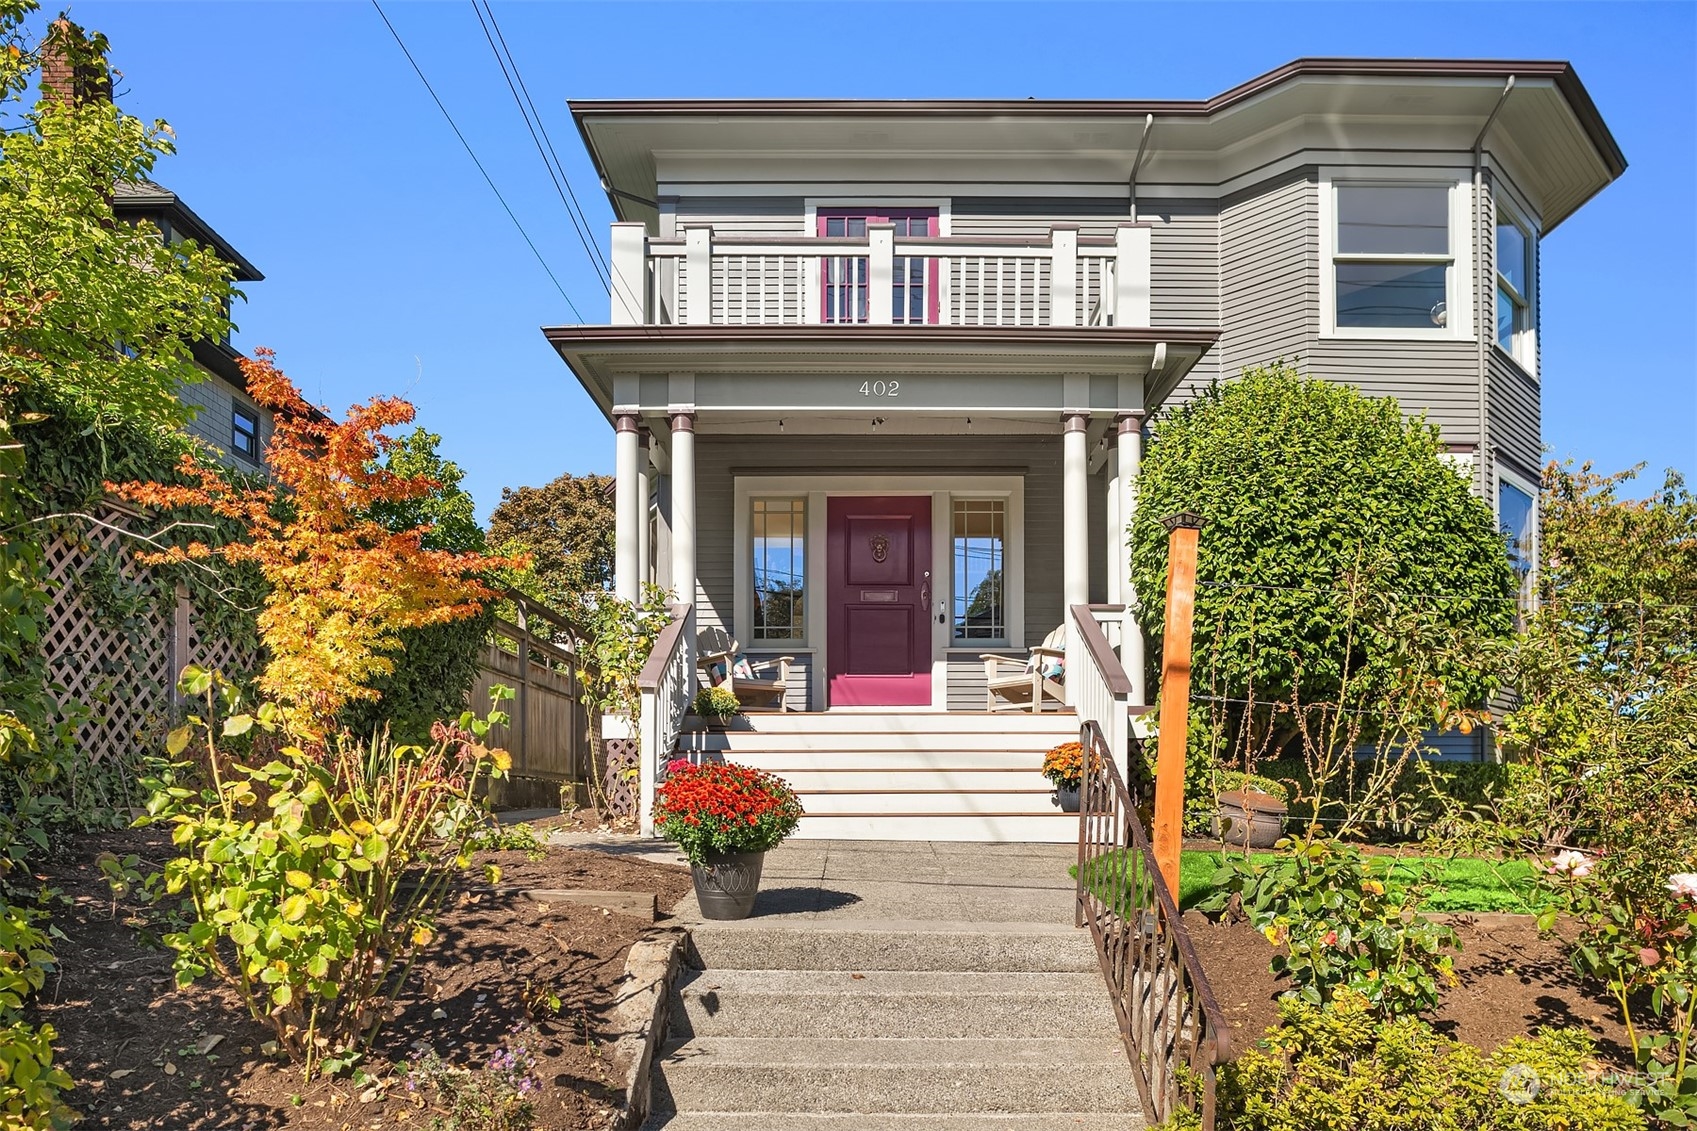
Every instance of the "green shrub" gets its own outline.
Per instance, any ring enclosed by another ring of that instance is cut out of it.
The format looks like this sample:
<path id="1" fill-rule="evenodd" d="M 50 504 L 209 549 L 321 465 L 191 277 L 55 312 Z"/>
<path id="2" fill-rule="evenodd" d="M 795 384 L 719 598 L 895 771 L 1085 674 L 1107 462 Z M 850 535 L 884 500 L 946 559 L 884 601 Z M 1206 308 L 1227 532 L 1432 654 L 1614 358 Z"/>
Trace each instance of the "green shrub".
<path id="1" fill-rule="evenodd" d="M 52 1044 L 57 1034 L 51 1026 L 33 1027 L 22 1018 L 24 1002 L 41 988 L 54 965 L 45 913 L 0 902 L 0 1126 L 21 1131 L 43 1131 L 68 1125 L 70 1113 L 60 1097 L 73 1086 L 68 1073 L 54 1065 Z"/>
<path id="2" fill-rule="evenodd" d="M 369 742 L 338 739 L 316 757 L 289 745 L 277 759 L 257 768 L 220 759 L 214 729 L 234 735 L 270 723 L 276 712 L 267 703 L 257 717 L 233 712 L 236 694 L 212 673 L 191 667 L 185 671 L 184 692 L 208 701 L 207 717 L 192 717 L 211 749 L 211 787 L 196 791 L 177 784 L 188 763 L 173 763 L 146 784 L 153 790 L 142 823 L 168 822 L 179 853 L 164 869 L 166 893 L 187 895 L 190 926 L 163 939 L 176 954 L 176 982 L 184 987 L 210 972 L 238 989 L 255 1020 L 272 1025 L 281 1047 L 312 1076 L 320 1067 L 349 1065 L 370 1045 L 404 983 L 415 952 L 434 939 L 434 920 L 450 872 L 469 866 L 468 836 L 484 817 L 474 798 L 481 775 L 499 776 L 511 763 L 505 752 L 488 750 L 480 741 L 500 713 L 478 720 L 468 710 L 455 725 L 440 725 L 430 747 L 394 744 L 383 735 Z M 189 725 L 172 733 L 168 747 L 173 756 L 187 746 Z M 220 703 L 228 714 L 219 729 L 211 722 Z"/>
<path id="3" fill-rule="evenodd" d="M 1272 859 L 1231 857 L 1213 878 L 1214 894 L 1197 905 L 1204 910 L 1225 910 L 1236 897 L 1254 925 L 1276 947 L 1286 945 L 1288 953 L 1276 953 L 1270 966 L 1275 974 L 1288 974 L 1296 988 L 1289 993 L 1318 1006 L 1344 991 L 1358 994 L 1382 1015 L 1394 1017 L 1436 1007 L 1441 983 L 1455 984 L 1451 951 L 1460 946 L 1453 931 L 1416 911 L 1431 887 L 1418 876 L 1410 883 L 1391 885 L 1375 874 L 1360 848 L 1333 840 L 1286 838 Z"/>
<path id="4" fill-rule="evenodd" d="M 1324 1008 L 1296 999 L 1280 1004 L 1281 1025 L 1268 1030 L 1266 1041 L 1220 1070 L 1218 1127 L 1245 1131 L 1644 1131 L 1644 1119 L 1623 1099 L 1587 1076 L 1591 1039 L 1579 1030 L 1544 1030 L 1536 1037 L 1515 1037 L 1491 1053 L 1446 1039 L 1415 1018 L 1379 1022 L 1368 999 L 1345 991 Z M 1199 1126 L 1189 1113 L 1174 1121 L 1176 1126 Z"/>

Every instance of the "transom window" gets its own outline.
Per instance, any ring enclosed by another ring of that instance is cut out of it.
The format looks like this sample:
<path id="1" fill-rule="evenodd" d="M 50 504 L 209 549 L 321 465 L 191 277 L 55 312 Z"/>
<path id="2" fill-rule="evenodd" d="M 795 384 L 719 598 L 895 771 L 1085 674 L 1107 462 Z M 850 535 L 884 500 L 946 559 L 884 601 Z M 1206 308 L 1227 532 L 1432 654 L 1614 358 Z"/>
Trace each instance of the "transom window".
<path id="1" fill-rule="evenodd" d="M 752 499 L 753 637 L 754 641 L 798 641 L 805 638 L 805 552 L 806 502 L 802 498 Z"/>
<path id="2" fill-rule="evenodd" d="M 1001 499 L 955 498 L 952 505 L 953 584 L 952 633 L 956 641 L 1005 642 L 1008 638 L 1004 589 L 1006 533 L 1006 502 Z"/>
<path id="3" fill-rule="evenodd" d="M 232 435 L 231 446 L 234 451 L 257 462 L 260 458 L 260 426 L 258 414 L 238 403 L 233 406 L 232 421 Z"/>
<path id="4" fill-rule="evenodd" d="M 822 320 L 826 323 L 864 323 L 868 321 L 869 259 L 864 256 L 825 257 L 822 264 Z M 938 320 L 938 260 L 915 256 L 895 256 L 892 265 L 892 321 L 896 324 L 935 324 Z M 896 240 L 938 235 L 938 210 L 929 208 L 885 209 L 849 209 L 820 209 L 818 213 L 818 235 L 827 237 L 866 238 L 868 222 L 892 223 Z"/>
<path id="5" fill-rule="evenodd" d="M 1340 184 L 1335 187 L 1336 237 L 1333 268 L 1335 284 L 1335 325 L 1340 328 L 1371 328 L 1433 331 L 1448 326 L 1450 278 L 1454 262 L 1450 216 L 1451 185 L 1444 183 L 1404 185 L 1376 184 Z"/>
<path id="6" fill-rule="evenodd" d="M 1534 274 L 1532 260 L 1535 244 L 1527 228 L 1505 209 L 1498 207 L 1496 227 L 1496 275 L 1497 281 L 1496 322 L 1497 342 L 1500 348 L 1529 368 L 1532 361 L 1533 304 L 1531 291 Z"/>

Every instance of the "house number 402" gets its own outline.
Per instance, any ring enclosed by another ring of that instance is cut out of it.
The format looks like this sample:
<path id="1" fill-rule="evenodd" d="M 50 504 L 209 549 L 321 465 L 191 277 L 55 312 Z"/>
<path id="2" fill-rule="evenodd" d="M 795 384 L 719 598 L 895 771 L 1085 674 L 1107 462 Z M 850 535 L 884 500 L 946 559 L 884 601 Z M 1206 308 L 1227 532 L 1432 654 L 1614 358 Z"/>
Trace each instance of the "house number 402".
<path id="1" fill-rule="evenodd" d="M 858 391 L 862 396 L 882 398 L 896 398 L 899 394 L 900 381 L 895 380 L 886 381 L 879 380 L 863 382 Z"/>

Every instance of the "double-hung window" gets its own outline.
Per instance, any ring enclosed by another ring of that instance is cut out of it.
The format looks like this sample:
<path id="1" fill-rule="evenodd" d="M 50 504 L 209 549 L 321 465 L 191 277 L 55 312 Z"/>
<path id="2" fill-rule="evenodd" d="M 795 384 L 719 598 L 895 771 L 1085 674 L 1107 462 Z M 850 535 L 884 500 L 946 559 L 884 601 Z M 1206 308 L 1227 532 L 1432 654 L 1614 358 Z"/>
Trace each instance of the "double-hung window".
<path id="1" fill-rule="evenodd" d="M 936 208 L 868 208 L 820 208 L 817 214 L 818 236 L 865 240 L 868 222 L 892 224 L 896 241 L 938 235 L 939 214 Z M 866 256 L 831 256 L 822 258 L 821 296 L 822 300 L 821 321 L 825 323 L 867 323 L 869 316 L 870 263 Z M 892 263 L 891 294 L 892 323 L 899 325 L 935 324 L 938 320 L 938 261 L 928 257 L 895 255 Z"/>
<path id="2" fill-rule="evenodd" d="M 1336 328 L 1343 330 L 1405 331 L 1428 335 L 1448 328 L 1455 261 L 1454 236 L 1451 223 L 1453 186 L 1450 182 L 1402 183 L 1335 183 L 1335 224 L 1331 265 Z"/>
<path id="3" fill-rule="evenodd" d="M 1534 309 L 1533 294 L 1535 241 L 1529 229 L 1509 210 L 1499 205 L 1497 213 L 1495 243 L 1496 285 L 1496 334 L 1498 346 L 1529 371 L 1534 362 Z"/>

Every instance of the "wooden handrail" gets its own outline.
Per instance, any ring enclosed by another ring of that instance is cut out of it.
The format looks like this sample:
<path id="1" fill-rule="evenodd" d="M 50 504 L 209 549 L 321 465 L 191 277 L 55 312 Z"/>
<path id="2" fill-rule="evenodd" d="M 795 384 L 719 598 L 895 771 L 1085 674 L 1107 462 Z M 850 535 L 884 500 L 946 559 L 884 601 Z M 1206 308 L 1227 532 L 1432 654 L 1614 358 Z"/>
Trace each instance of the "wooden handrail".
<path id="1" fill-rule="evenodd" d="M 638 688 L 642 691 L 652 691 L 657 689 L 664 674 L 667 664 L 677 647 L 684 631 L 691 608 L 691 604 L 683 603 L 671 607 L 673 619 L 660 633 L 638 676 Z"/>
<path id="2" fill-rule="evenodd" d="M 1109 693 L 1118 696 L 1129 696 L 1133 689 L 1130 679 L 1094 616 L 1094 610 L 1109 607 L 1080 604 L 1072 606 L 1072 616 L 1080 634 L 1080 639 L 1101 674 Z"/>

